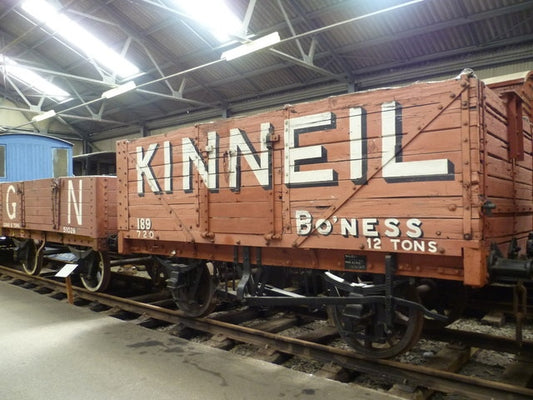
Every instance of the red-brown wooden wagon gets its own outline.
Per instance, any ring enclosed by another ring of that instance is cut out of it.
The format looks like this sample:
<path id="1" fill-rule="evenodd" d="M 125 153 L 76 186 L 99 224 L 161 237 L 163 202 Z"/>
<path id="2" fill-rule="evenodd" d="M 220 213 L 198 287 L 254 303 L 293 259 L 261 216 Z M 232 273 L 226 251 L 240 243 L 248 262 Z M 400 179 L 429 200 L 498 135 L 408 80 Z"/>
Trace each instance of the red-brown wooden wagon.
<path id="1" fill-rule="evenodd" d="M 389 357 L 407 349 L 418 339 L 424 315 L 440 321 L 460 307 L 463 287 L 482 287 L 497 279 L 516 280 L 532 278 L 533 242 L 531 109 L 533 94 L 531 73 L 518 82 L 496 85 L 492 90 L 470 73 L 463 73 L 457 79 L 350 94 L 292 106 L 252 116 L 205 123 L 157 136 L 117 143 L 119 250 L 124 253 L 147 253 L 163 256 L 172 276 L 168 283 L 179 307 L 193 316 L 209 312 L 217 282 L 223 291 L 251 304 L 274 305 L 289 304 L 330 305 L 342 336 L 359 351 L 374 357 Z M 279 278 L 266 280 L 270 272 L 296 271 L 302 279 L 314 274 L 325 275 L 330 297 L 310 296 L 284 290 Z M 527 249 L 526 256 L 519 256 L 519 249 Z M 233 287 L 230 281 L 237 275 L 238 281 Z"/>
<path id="2" fill-rule="evenodd" d="M 117 234 L 116 178 L 108 176 L 88 176 L 86 177 L 69 177 L 5 183 L 0 184 L 0 194 L 2 201 L 0 216 L 2 235 L 12 238 L 15 243 L 15 257 L 28 274 L 39 274 L 43 264 L 43 258 L 61 254 L 71 253 L 75 256 L 69 259 L 79 264 L 80 276 L 83 285 L 91 291 L 104 290 L 110 280 L 109 237 Z"/>

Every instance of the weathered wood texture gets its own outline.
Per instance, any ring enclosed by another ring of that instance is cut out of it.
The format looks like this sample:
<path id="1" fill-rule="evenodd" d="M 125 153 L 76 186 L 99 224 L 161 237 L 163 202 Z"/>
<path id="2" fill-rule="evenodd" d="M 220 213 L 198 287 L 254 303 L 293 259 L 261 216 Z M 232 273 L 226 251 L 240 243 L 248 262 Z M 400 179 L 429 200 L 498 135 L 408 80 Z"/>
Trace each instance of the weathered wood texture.
<path id="1" fill-rule="evenodd" d="M 3 203 L 0 213 L 0 218 L 3 235 L 19 238 L 32 238 L 49 242 L 81 245 L 93 247 L 98 250 L 103 250 L 107 248 L 106 240 L 108 236 L 117 232 L 116 177 L 103 177 L 91 176 L 89 177 L 69 177 L 9 183 L 0 184 L 0 193 Z"/>
<path id="2" fill-rule="evenodd" d="M 117 143 L 117 160 L 120 248 L 124 251 L 150 252 L 233 261 L 233 246 L 261 247 L 263 263 L 314 268 L 351 269 L 364 268 L 372 272 L 382 272 L 384 253 L 399 253 L 400 274 L 462 280 L 471 285 L 485 285 L 487 273 L 486 258 L 491 240 L 505 245 L 514 235 L 522 241 L 532 228 L 532 170 L 531 126 L 526 122 L 523 129 L 524 159 L 520 161 L 509 157 L 506 103 L 478 80 L 464 76 L 458 80 L 416 84 L 406 87 L 350 94 L 297 105 L 258 115 L 203 124 L 152 137 Z M 483 208 L 488 199 L 496 205 L 491 218 Z"/>
<path id="3" fill-rule="evenodd" d="M 496 205 L 491 215 L 484 218 L 484 229 L 486 241 L 499 243 L 504 251 L 513 237 L 518 239 L 520 246 L 524 249 L 527 236 L 532 229 L 533 217 L 533 208 L 532 177 L 533 161 L 531 108 L 533 103 L 533 76 L 530 72 L 524 79 L 516 79 L 512 81 L 504 81 L 491 85 L 489 90 L 485 90 L 484 120 L 486 127 L 485 151 L 482 155 L 486 162 L 485 175 L 485 196 Z M 513 118 L 521 120 L 520 130 L 512 124 Z M 517 145 L 521 153 L 517 155 L 517 150 L 513 148 L 513 142 L 520 141 Z M 517 114 L 517 106 L 521 112 Z"/>

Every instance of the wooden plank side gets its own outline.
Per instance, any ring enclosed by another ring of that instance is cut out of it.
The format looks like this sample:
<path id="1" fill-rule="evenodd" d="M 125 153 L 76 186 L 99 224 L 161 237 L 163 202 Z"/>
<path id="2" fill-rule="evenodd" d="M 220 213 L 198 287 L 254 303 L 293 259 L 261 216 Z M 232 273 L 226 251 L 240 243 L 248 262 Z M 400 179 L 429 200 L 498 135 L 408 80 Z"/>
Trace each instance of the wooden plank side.
<path id="1" fill-rule="evenodd" d="M 532 159 L 531 154 L 532 145 L 529 124 L 525 123 L 523 135 L 524 160 L 520 161 L 510 159 L 509 154 L 507 123 L 507 107 L 504 100 L 498 98 L 498 93 L 488 90 L 486 92 L 487 114 L 487 126 L 490 133 L 487 145 L 490 153 L 487 163 L 486 196 L 496 206 L 491 216 L 485 216 L 485 237 L 488 242 L 500 243 L 503 252 L 512 238 L 519 238 L 524 249 L 525 238 L 533 228 L 533 215 L 532 211 L 533 187 Z"/>
<path id="2" fill-rule="evenodd" d="M 525 184 L 531 187 L 531 178 L 532 174 L 531 165 L 532 160 L 530 155 L 526 154 L 524 162 L 513 164 L 491 156 L 487 157 L 486 166 L 487 164 L 488 175 L 509 181 L 515 181 L 518 183 Z"/>
<path id="3" fill-rule="evenodd" d="M 137 217 L 131 216 L 130 221 L 129 231 L 150 231 L 154 232 L 153 235 L 156 235 L 162 232 L 177 232 L 182 231 L 187 233 L 192 232 L 199 235 L 196 222 L 196 218 L 186 217 L 177 218 L 153 217 L 138 217 L 143 218 L 144 222 L 141 222 Z M 141 211 L 131 213 L 134 215 L 147 215 Z"/>
<path id="4" fill-rule="evenodd" d="M 210 202 L 209 209 L 210 215 L 217 216 L 213 218 L 240 218 L 238 217 L 247 218 L 252 218 L 256 217 L 265 218 L 273 211 L 271 209 L 272 205 L 268 202 L 238 202 L 240 203 L 228 202 L 220 203 Z"/>
<path id="5" fill-rule="evenodd" d="M 175 134 L 170 133 L 159 138 L 150 163 L 150 169 L 161 187 L 161 178 L 166 172 L 165 154 L 161 151 L 164 140 L 172 143 L 172 177 L 178 189 L 168 196 L 166 202 L 171 205 L 196 201 L 197 187 L 193 187 L 192 193 L 184 193 L 181 182 L 190 160 L 183 158 L 184 146 L 192 143 L 204 159 L 200 161 L 207 167 L 209 162 L 203 147 L 209 140 L 209 133 L 217 132 L 219 148 L 216 161 L 220 175 L 218 182 L 218 192 L 209 193 L 209 212 L 214 218 L 223 219 L 217 213 L 234 209 L 230 217 L 239 214 L 238 207 L 226 208 L 227 199 L 243 204 L 263 203 L 267 214 L 278 207 L 270 200 L 282 195 L 280 190 L 269 196 L 261 196 L 262 188 L 254 175 L 249 161 L 241 156 L 241 191 L 237 194 L 227 194 L 228 182 L 228 166 L 227 155 L 224 150 L 229 147 L 228 130 L 237 127 L 248 134 L 250 147 L 256 150 L 262 146 L 257 134 L 266 120 L 272 125 L 274 134 L 281 135 L 278 143 L 274 143 L 273 150 L 282 160 L 283 141 L 287 140 L 287 133 L 279 130 L 288 115 L 293 120 L 301 116 L 314 115 L 324 110 L 335 116 L 335 130 L 326 125 L 322 128 L 298 136 L 298 147 L 305 148 L 318 146 L 327 151 L 327 164 L 319 161 L 297 163 L 293 162 L 285 163 L 285 168 L 293 168 L 300 173 L 334 170 L 339 182 L 338 188 L 325 188 L 319 187 L 311 189 L 314 198 L 334 199 L 343 196 L 343 191 L 352 189 L 350 162 L 352 155 L 349 145 L 350 109 L 364 109 L 368 128 L 360 145 L 368 151 L 365 156 L 371 173 L 382 168 L 381 145 L 382 135 L 381 128 L 382 104 L 394 100 L 402 117 L 402 162 L 406 163 L 436 159 L 447 159 L 458 168 L 454 173 L 460 173 L 462 166 L 460 154 L 457 150 L 460 139 L 459 102 L 456 95 L 463 90 L 458 82 L 450 81 L 439 85 L 423 84 L 413 97 L 413 91 L 403 89 L 357 94 L 298 105 L 291 108 L 288 114 L 282 111 L 241 119 L 229 120 L 182 130 Z M 447 182 L 403 182 L 395 185 L 378 178 L 361 191 L 363 198 L 388 197 L 390 190 L 405 187 L 405 197 L 431 195 L 457 195 L 461 193 L 460 185 L 451 180 Z M 133 191 L 138 183 L 139 173 L 135 160 L 140 155 L 142 161 L 147 154 L 155 138 L 143 138 L 128 147 L 128 182 L 131 186 L 128 201 L 133 202 L 139 201 L 147 205 L 157 205 L 159 200 L 146 192 L 140 201 L 134 198 Z M 291 201 L 309 198 L 310 188 L 291 187 Z M 251 216 L 244 206 L 240 212 L 240 216 Z M 438 151 L 425 150 L 437 144 L 441 145 Z M 436 113 L 439 117 L 427 117 Z M 143 178 L 147 187 L 146 173 Z M 254 192 L 244 193 L 251 188 Z"/>
<path id="6" fill-rule="evenodd" d="M 238 234 L 259 234 L 266 235 L 272 231 L 272 218 L 270 218 L 268 214 L 258 214 L 252 218 L 251 217 L 241 216 L 234 217 L 223 215 L 225 216 L 215 216 L 210 218 L 209 225 L 209 232 L 216 234 L 220 232 L 224 233 L 227 232 Z"/>
<path id="7" fill-rule="evenodd" d="M 108 176 L 104 177 L 98 177 L 96 183 L 95 203 L 97 208 L 95 211 L 97 238 L 108 237 L 111 235 L 116 235 L 118 231 L 117 220 L 117 181 L 116 177 Z"/>
<path id="8" fill-rule="evenodd" d="M 420 214 L 428 217 L 449 218 L 461 218 L 462 197 L 456 196 L 445 197 L 443 196 L 437 198 L 431 197 L 391 197 L 387 198 L 364 198 L 358 197 L 357 202 L 350 202 L 343 206 L 339 212 L 349 215 L 364 217 L 364 216 L 383 217 L 410 217 Z M 303 200 L 293 201 L 294 209 L 306 209 L 316 211 L 322 210 L 330 206 L 332 202 L 325 200 L 315 200 L 301 199 Z M 379 203 L 379 207 L 375 206 Z"/>
<path id="9" fill-rule="evenodd" d="M 533 219 L 532 214 L 527 215 L 512 215 L 510 216 L 500 215 L 487 218 L 486 227 L 487 231 L 486 233 L 487 237 L 494 238 L 517 235 L 527 235 L 531 230 Z"/>
<path id="10" fill-rule="evenodd" d="M 120 230 L 127 230 L 128 228 L 128 186 L 130 183 L 128 179 L 128 164 L 129 166 L 128 156 L 129 142 L 126 140 L 121 140 L 116 143 L 116 152 L 117 194 L 117 228 Z"/>
<path id="11" fill-rule="evenodd" d="M 114 201 L 116 188 L 116 180 L 112 177 L 72 177 L 29 181 L 23 182 L 18 198 L 13 198 L 8 188 L 14 184 L 3 184 L 2 189 L 2 196 L 11 202 L 14 212 L 12 220 L 20 222 L 15 223 L 3 220 L 2 223 L 4 227 L 18 228 L 22 231 L 42 232 L 43 236 L 47 233 L 59 233 L 55 237 L 63 243 L 69 243 L 70 237 L 76 236 L 74 243 L 79 243 L 79 236 L 97 239 L 105 237 L 112 232 L 117 233 L 116 220 L 116 201 Z M 107 181 L 104 186 L 106 198 L 98 197 L 97 185 L 99 181 Z"/>
<path id="12" fill-rule="evenodd" d="M 57 216 L 54 220 L 54 230 L 68 234 L 73 234 L 92 237 L 98 237 L 96 213 L 105 210 L 104 206 L 97 203 L 96 198 L 96 182 L 95 178 L 89 177 L 81 177 L 77 178 L 59 178 L 58 181 L 57 196 L 55 193 L 55 188 L 52 188 L 54 210 L 57 210 Z"/>
<path id="13" fill-rule="evenodd" d="M 524 200 L 509 198 L 503 198 L 491 197 L 491 201 L 496 207 L 491 211 L 493 215 L 502 214 L 527 213 L 533 212 L 533 202 L 528 199 Z"/>
<path id="14" fill-rule="evenodd" d="M 489 197 L 510 198 L 514 199 L 531 200 L 532 196 L 532 188 L 531 184 L 522 183 L 518 182 L 513 182 L 512 180 L 504 179 L 498 177 L 488 176 L 486 181 L 488 186 L 485 194 Z"/>
<path id="15" fill-rule="evenodd" d="M 52 194 L 53 180 L 49 179 L 41 179 L 43 180 L 27 181 L 20 183 L 6 184 L 7 190 L 4 194 L 5 205 L 10 204 L 13 211 L 4 222 L 4 226 L 16 227 L 26 229 L 40 229 L 49 230 L 53 225 L 53 219 L 54 215 L 53 210 Z M 18 196 L 14 199 L 12 187 L 17 187 Z"/>
<path id="16" fill-rule="evenodd" d="M 460 196 L 462 193 L 462 189 L 458 182 L 460 179 L 460 174 L 454 174 L 453 180 L 411 182 L 413 181 L 399 182 L 388 182 L 384 179 L 379 177 L 374 177 L 369 185 L 355 185 L 350 181 L 345 181 L 339 182 L 338 188 L 333 192 L 331 188 L 323 187 L 312 188 L 313 199 L 340 199 L 343 193 L 357 192 L 353 196 L 362 199 L 386 199 L 392 197 L 418 198 L 431 197 L 441 197 Z M 309 188 L 293 188 L 291 191 L 291 200 L 296 201 L 309 199 Z"/>
<path id="17" fill-rule="evenodd" d="M 125 159 L 118 171 L 123 189 L 129 192 L 121 197 L 127 204 L 126 212 L 119 215 L 125 248 L 170 252 L 192 243 L 197 250 L 206 245 L 206 254 L 233 245 L 263 247 L 267 260 L 272 248 L 283 248 L 288 254 L 299 249 L 335 249 L 337 261 L 344 251 L 361 251 L 365 254 L 391 252 L 406 254 L 460 257 L 464 247 L 479 249 L 483 238 L 480 207 L 484 198 L 479 186 L 484 166 L 480 160 L 480 124 L 477 82 L 464 79 L 346 95 L 288 107 L 282 110 L 192 127 L 124 144 Z M 306 223 L 313 226 L 308 238 L 304 232 Z M 151 229 L 138 229 L 140 224 L 148 224 Z M 496 125 L 502 122 L 493 116 Z M 271 175 L 264 179 L 265 170 Z"/>
<path id="18" fill-rule="evenodd" d="M 4 183 L 0 184 L 0 191 L 2 208 L 2 222 L 1 226 L 4 228 L 19 228 L 25 225 L 24 215 L 20 210 L 20 204 L 22 204 L 22 195 L 24 191 L 24 182 L 14 182 L 12 183 Z M 4 235 L 9 236 L 3 229 Z"/>
<path id="19" fill-rule="evenodd" d="M 502 119 L 507 117 L 507 111 L 503 102 L 498 92 L 491 90 L 487 88 L 484 88 L 483 93 L 485 97 L 487 106 L 491 113 L 497 115 Z"/>
<path id="20" fill-rule="evenodd" d="M 506 127 L 504 121 L 497 119 L 489 113 L 485 113 L 484 123 L 486 124 L 487 133 L 489 134 L 486 144 L 490 146 L 491 151 L 490 152 L 496 155 L 499 155 L 501 159 L 508 160 L 508 148 Z"/>

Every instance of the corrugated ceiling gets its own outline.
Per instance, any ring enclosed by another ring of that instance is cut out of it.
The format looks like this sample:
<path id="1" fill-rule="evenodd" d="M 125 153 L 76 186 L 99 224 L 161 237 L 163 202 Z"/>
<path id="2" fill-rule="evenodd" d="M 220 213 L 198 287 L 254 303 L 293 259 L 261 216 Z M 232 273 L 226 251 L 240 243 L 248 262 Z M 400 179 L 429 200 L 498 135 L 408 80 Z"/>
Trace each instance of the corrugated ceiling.
<path id="1" fill-rule="evenodd" d="M 455 76 L 466 66 L 476 70 L 500 68 L 504 65 L 533 62 L 533 1 L 505 0 L 427 0 L 385 12 L 379 11 L 409 2 L 394 0 L 233 0 L 228 2 L 239 17 L 251 13 L 248 33 L 257 37 L 278 31 L 283 41 L 274 47 L 231 61 L 218 61 L 222 52 L 241 44 L 237 41 L 222 46 L 199 24 L 171 10 L 171 0 L 59 0 L 64 12 L 101 37 L 118 51 L 123 51 L 143 72 L 134 79 L 141 89 L 104 102 L 99 99 L 102 92 L 122 83 L 102 74 L 90 60 L 24 14 L 18 1 L 3 0 L 0 4 L 0 52 L 35 70 L 76 95 L 73 99 L 60 105 L 38 96 L 29 88 L 15 87 L 4 79 L 0 83 L 0 92 L 30 119 L 38 111 L 55 110 L 76 136 L 91 141 L 174 125 L 191 123 L 208 118 L 216 118 L 349 91 L 394 85 L 446 75 Z M 28 124 L 16 127 L 3 125 L 3 129 L 38 130 L 38 125 Z"/>

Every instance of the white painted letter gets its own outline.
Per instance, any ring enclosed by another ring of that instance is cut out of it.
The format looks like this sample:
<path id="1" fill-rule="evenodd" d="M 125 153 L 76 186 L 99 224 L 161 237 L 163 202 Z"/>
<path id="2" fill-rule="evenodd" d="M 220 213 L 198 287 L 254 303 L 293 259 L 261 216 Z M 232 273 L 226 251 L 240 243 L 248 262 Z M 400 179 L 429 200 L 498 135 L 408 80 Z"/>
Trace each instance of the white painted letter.
<path id="1" fill-rule="evenodd" d="M 349 113 L 350 130 L 349 134 L 350 140 L 350 179 L 356 184 L 365 184 L 366 182 L 367 165 L 366 142 L 366 116 L 364 110 L 360 107 L 355 108 L 350 108 Z"/>
<path id="2" fill-rule="evenodd" d="M 418 219 L 414 218 L 407 220 L 407 227 L 411 230 L 406 232 L 406 235 L 411 238 L 420 238 L 423 236 L 423 232 L 421 228 L 422 223 L 423 222 Z"/>
<path id="3" fill-rule="evenodd" d="M 409 180 L 423 180 L 450 179 L 450 174 L 453 174 L 453 165 L 448 159 L 442 159 L 402 162 L 402 147 L 401 140 L 402 138 L 400 106 L 397 102 L 393 101 L 382 104 L 382 164 L 383 168 L 382 172 L 385 179 L 408 181 Z"/>
<path id="4" fill-rule="evenodd" d="M 366 218 L 362 220 L 363 235 L 366 237 L 379 237 L 379 234 L 375 227 L 379 224 L 379 221 L 375 218 Z"/>
<path id="5" fill-rule="evenodd" d="M 312 215 L 308 211 L 302 210 L 298 210 L 295 212 L 296 224 L 296 228 L 297 234 L 303 236 L 307 235 L 311 232 L 312 226 Z"/>
<path id="6" fill-rule="evenodd" d="M 192 191 L 192 179 L 191 164 L 195 164 L 194 165 L 204 183 L 210 191 L 218 189 L 218 165 L 217 161 L 218 145 L 218 137 L 217 132 L 213 131 L 208 133 L 208 144 L 205 151 L 208 153 L 208 167 L 202 158 L 198 149 L 190 138 L 182 138 L 182 145 L 183 171 L 183 191 Z"/>
<path id="7" fill-rule="evenodd" d="M 82 179 L 78 180 L 79 185 L 78 190 L 78 199 L 76 199 L 73 182 L 72 180 L 68 180 L 68 196 L 67 219 L 67 223 L 71 225 L 71 209 L 73 205 L 76 217 L 77 224 L 81 226 L 82 224 Z"/>
<path id="8" fill-rule="evenodd" d="M 319 145 L 299 147 L 298 142 L 298 135 L 319 130 L 333 129 L 335 126 L 335 115 L 329 112 L 294 118 L 286 120 L 284 132 L 285 136 L 285 184 L 288 186 L 311 186 L 327 184 L 336 182 L 336 172 L 332 169 L 313 170 L 305 171 L 299 171 L 301 164 L 309 164 L 313 162 L 327 162 L 327 156 L 325 148 Z"/>
<path id="9" fill-rule="evenodd" d="M 260 138 L 261 146 L 261 153 L 257 152 L 249 140 L 245 131 L 236 128 L 230 129 L 229 162 L 229 185 L 232 190 L 238 190 L 241 185 L 241 170 L 240 155 L 244 156 L 248 164 L 260 185 L 264 188 L 269 188 L 271 172 L 270 167 L 270 154 L 267 147 L 267 142 L 268 136 L 271 130 L 271 123 L 261 123 L 261 130 Z"/>
<path id="10" fill-rule="evenodd" d="M 6 210 L 8 218 L 12 220 L 16 218 L 17 212 L 16 214 L 17 203 L 13 201 L 10 205 L 9 201 L 10 193 L 16 193 L 16 189 L 13 185 L 9 185 L 7 190 L 6 193 Z"/>
<path id="11" fill-rule="evenodd" d="M 164 188 L 166 193 L 172 193 L 172 149 L 169 141 L 163 142 L 164 164 Z"/>
<path id="12" fill-rule="evenodd" d="M 350 221 L 346 218 L 341 218 L 340 223 L 341 221 L 341 235 L 347 237 L 349 236 L 358 237 L 358 233 L 357 220 L 354 218 L 350 219 Z"/>
<path id="13" fill-rule="evenodd" d="M 390 237 L 399 237 L 401 233 L 400 229 L 399 228 L 400 222 L 398 219 L 394 218 L 389 218 L 384 221 L 384 225 L 389 229 L 384 232 L 385 236 Z"/>
<path id="14" fill-rule="evenodd" d="M 157 143 L 150 144 L 146 154 L 143 155 L 143 148 L 140 146 L 136 148 L 137 156 L 136 168 L 137 172 L 137 191 L 139 196 L 144 196 L 144 184 L 143 175 L 146 176 L 148 182 L 151 190 L 155 193 L 160 193 L 161 191 L 156 179 L 153 174 L 150 164 L 158 145 Z"/>

